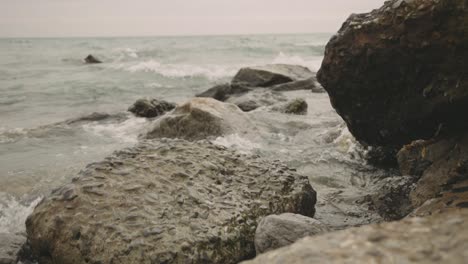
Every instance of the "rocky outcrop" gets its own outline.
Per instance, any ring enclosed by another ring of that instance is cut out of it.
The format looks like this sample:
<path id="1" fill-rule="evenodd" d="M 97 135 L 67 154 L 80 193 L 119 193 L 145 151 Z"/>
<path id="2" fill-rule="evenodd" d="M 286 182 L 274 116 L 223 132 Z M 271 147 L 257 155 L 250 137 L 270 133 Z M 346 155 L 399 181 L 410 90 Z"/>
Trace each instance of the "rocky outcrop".
<path id="1" fill-rule="evenodd" d="M 305 80 L 314 77 L 314 75 L 308 68 L 301 66 L 296 65 L 278 64 L 271 64 L 269 65 L 252 67 L 248 67 L 240 69 L 238 73 L 234 77 L 232 81 L 232 85 L 238 86 L 251 87 L 270 87 L 276 85 L 297 81 L 301 80 Z"/>
<path id="2" fill-rule="evenodd" d="M 447 138 L 436 139 L 427 141 L 417 141 L 405 146 L 398 154 L 398 159 L 400 163 L 400 169 L 403 174 L 410 175 L 418 179 L 417 185 L 415 189 L 411 191 L 410 196 L 412 204 L 415 208 L 419 207 L 428 201 L 431 203 L 438 201 L 445 201 L 444 205 L 439 208 L 444 208 L 448 206 L 463 207 L 467 207 L 468 188 L 464 187 L 465 183 L 468 179 L 468 135 L 462 136 L 451 136 Z"/>
<path id="3" fill-rule="evenodd" d="M 275 249 L 289 245 L 302 238 L 327 232 L 328 228 L 318 220 L 298 214 L 287 213 L 279 215 L 271 215 L 264 218 L 259 222 L 255 235 L 255 246 L 257 255 Z"/>
<path id="4" fill-rule="evenodd" d="M 316 196 L 306 177 L 299 175 L 278 162 L 268 162 L 252 156 L 245 156 L 205 141 L 192 142 L 166 139 L 140 142 L 136 147 L 120 151 L 100 162 L 88 165 L 71 183 L 55 190 L 38 205 L 26 221 L 28 239 L 32 250 L 41 263 L 81 264 L 81 263 L 233 263 L 255 256 L 254 235 L 257 223 L 264 216 L 289 212 L 313 216 Z"/>
<path id="5" fill-rule="evenodd" d="M 385 2 L 382 7 L 367 14 L 352 15 L 343 25 L 339 32 L 331 39 L 326 48 L 325 57 L 317 77 L 329 94 L 333 106 L 346 122 L 352 134 L 360 141 L 370 145 L 401 146 L 414 140 L 431 138 L 442 128 L 452 131 L 464 130 L 468 127 L 468 123 L 461 121 L 461 113 L 468 112 L 468 78 L 466 57 L 468 57 L 468 35 L 466 31 L 468 24 L 468 11 L 465 0 L 393 0 Z"/>
<path id="6" fill-rule="evenodd" d="M 184 104 L 177 107 L 174 111 L 157 121 L 153 129 L 145 136 L 148 138 L 181 138 L 191 140 L 197 140 L 237 133 L 242 134 L 256 130 L 246 115 L 235 105 L 218 101 L 210 98 L 194 98 Z"/>
<path id="7" fill-rule="evenodd" d="M 457 210 L 424 218 L 410 218 L 400 221 L 359 227 L 312 237 L 308 237 L 290 246 L 266 253 L 251 261 L 242 262 L 246 264 L 282 264 L 331 263 L 415 263 L 445 263 L 464 264 L 468 258 L 468 253 L 466 249 L 468 242 L 468 210 Z"/>
<path id="8" fill-rule="evenodd" d="M 85 63 L 90 64 L 95 64 L 102 63 L 102 61 L 101 61 L 92 55 L 91 54 L 89 55 L 84 59 Z"/>
<path id="9" fill-rule="evenodd" d="M 136 101 L 128 110 L 137 116 L 140 117 L 152 118 L 160 116 L 176 107 L 175 103 L 170 103 L 163 100 L 144 98 Z"/>

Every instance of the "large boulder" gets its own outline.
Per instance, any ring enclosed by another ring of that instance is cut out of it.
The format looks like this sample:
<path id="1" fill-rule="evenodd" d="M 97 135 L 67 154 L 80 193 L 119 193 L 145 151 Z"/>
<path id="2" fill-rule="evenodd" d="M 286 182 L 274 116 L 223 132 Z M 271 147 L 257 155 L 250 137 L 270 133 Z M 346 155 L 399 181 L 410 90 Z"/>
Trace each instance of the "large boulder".
<path id="1" fill-rule="evenodd" d="M 288 264 L 329 263 L 380 263 L 384 264 L 399 263 L 419 263 L 423 264 L 434 263 L 443 263 L 464 264 L 468 258 L 468 253 L 467 249 L 468 241 L 468 210 L 457 210 L 424 218 L 408 218 L 401 221 L 371 225 L 339 231 L 317 236 L 304 238 L 292 245 L 262 254 L 252 261 L 242 262 L 246 264 Z"/>
<path id="2" fill-rule="evenodd" d="M 245 156 L 206 141 L 190 142 L 182 140 L 141 141 L 136 147 L 120 151 L 100 162 L 88 165 L 71 183 L 55 190 L 40 203 L 26 221 L 28 239 L 32 250 L 43 264 L 121 263 L 130 264 L 169 263 L 235 263 L 255 256 L 254 236 L 257 223 L 263 216 L 288 212 L 314 216 L 316 195 L 305 176 L 301 176 L 278 162 L 269 162 L 253 156 Z"/>
<path id="3" fill-rule="evenodd" d="M 271 215 L 264 218 L 259 222 L 255 235 L 255 246 L 257 255 L 275 249 L 289 245 L 300 239 L 309 236 L 316 235 L 330 231 L 327 227 L 318 220 L 298 214 L 286 213 L 279 215 Z"/>
<path id="4" fill-rule="evenodd" d="M 162 100 L 146 98 L 144 98 L 136 101 L 133 105 L 129 107 L 128 111 L 131 112 L 137 116 L 140 117 L 152 118 L 160 116 L 176 107 L 175 103 L 170 103 L 166 101 Z"/>
<path id="5" fill-rule="evenodd" d="M 309 79 L 315 76 L 308 68 L 301 66 L 297 65 L 277 64 L 271 64 L 269 65 L 260 66 L 252 67 L 248 67 L 240 69 L 238 73 L 234 77 L 232 81 L 232 86 L 251 87 L 268 87 L 272 86 L 296 81 Z"/>
<path id="6" fill-rule="evenodd" d="M 462 113 L 468 112 L 468 74 L 467 70 L 468 44 L 468 8 L 465 0 L 392 0 L 386 2 L 382 7 L 367 14 L 351 15 L 336 35 L 327 44 L 323 63 L 317 77 L 329 94 L 333 106 L 346 122 L 352 134 L 360 141 L 367 144 L 399 147 L 413 140 L 431 138 L 441 127 L 458 130 L 468 127 L 468 123 L 462 120 Z"/>
<path id="7" fill-rule="evenodd" d="M 237 133 L 241 134 L 253 131 L 255 128 L 247 117 L 236 105 L 222 102 L 209 98 L 194 98 L 189 101 L 179 106 L 169 114 L 157 121 L 153 129 L 145 136 L 148 138 L 182 138 L 190 140 L 197 140 Z"/>

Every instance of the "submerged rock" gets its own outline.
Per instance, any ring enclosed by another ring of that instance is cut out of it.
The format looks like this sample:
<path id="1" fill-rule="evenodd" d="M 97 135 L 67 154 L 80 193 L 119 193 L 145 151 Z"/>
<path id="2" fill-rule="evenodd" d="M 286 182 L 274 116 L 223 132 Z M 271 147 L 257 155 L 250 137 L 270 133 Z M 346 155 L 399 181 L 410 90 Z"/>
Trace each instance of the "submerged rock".
<path id="1" fill-rule="evenodd" d="M 235 105 L 218 101 L 210 98 L 195 98 L 182 105 L 178 106 L 175 110 L 158 121 L 152 131 L 147 134 L 146 138 L 182 138 L 190 140 L 197 140 L 237 133 L 241 134 L 252 131 L 255 129 L 246 115 Z"/>
<path id="2" fill-rule="evenodd" d="M 206 97 L 215 99 L 221 101 L 226 101 L 231 95 L 240 94 L 250 91 L 250 89 L 245 87 L 236 86 L 232 86 L 229 84 L 222 84 L 213 87 L 203 92 L 196 95 L 196 97 Z"/>
<path id="3" fill-rule="evenodd" d="M 26 242 L 26 237 L 20 235 L 16 235 L 7 233 L 0 233 L 0 264 L 16 264 L 18 259 L 18 255 L 22 249 L 22 245 Z"/>
<path id="4" fill-rule="evenodd" d="M 264 218 L 259 223 L 255 235 L 255 246 L 257 255 L 268 251 L 289 245 L 302 238 L 327 232 L 328 228 L 318 220 L 298 214 L 287 213 L 279 215 L 270 215 Z"/>
<path id="5" fill-rule="evenodd" d="M 141 117 L 152 118 L 160 116 L 176 107 L 175 103 L 170 103 L 163 100 L 153 99 L 143 98 L 145 99 L 140 99 L 135 102 L 128 110 L 136 115 L 136 116 Z"/>
<path id="6" fill-rule="evenodd" d="M 323 62 L 317 77 L 328 93 L 334 107 L 346 122 L 351 132 L 359 141 L 372 145 L 387 145 L 399 147 L 414 140 L 431 138 L 442 125 L 452 131 L 468 128 L 468 123 L 461 120 L 461 113 L 468 113 L 468 76 L 467 72 L 468 38 L 466 31 L 468 20 L 468 11 L 465 0 L 417 0 L 411 1 L 393 0 L 385 2 L 382 7 L 367 14 L 352 15 L 327 45 Z"/>
<path id="7" fill-rule="evenodd" d="M 262 106 L 269 106 L 283 102 L 287 101 L 287 97 L 279 92 L 269 90 L 261 89 L 255 89 L 250 92 L 239 95 L 235 95 L 229 98 L 226 102 L 228 102 L 236 105 L 244 111 L 248 112 L 253 110 Z"/>
<path id="8" fill-rule="evenodd" d="M 247 87 L 268 87 L 272 86 L 296 81 L 309 79 L 315 76 L 310 70 L 305 67 L 296 65 L 278 64 L 272 64 L 270 65 L 252 67 L 241 68 L 235 76 L 232 81 L 232 85 L 236 86 Z"/>
<path id="9" fill-rule="evenodd" d="M 282 108 L 282 112 L 289 114 L 303 115 L 307 114 L 308 105 L 306 101 L 303 99 L 299 98 L 292 101 L 286 105 Z"/>
<path id="10" fill-rule="evenodd" d="M 26 221 L 27 232 L 31 247 L 41 263 L 59 263 L 63 264 L 92 263 L 235 263 L 255 256 L 254 235 L 258 220 L 266 215 L 290 212 L 313 216 L 316 195 L 305 176 L 300 176 L 277 161 L 272 163 L 252 156 L 245 156 L 205 141 L 192 142 L 166 139 L 159 141 L 142 141 L 135 147 L 120 151 L 100 162 L 88 165 L 71 183 L 55 190 L 40 203 Z"/>
<path id="11" fill-rule="evenodd" d="M 102 63 L 102 61 L 101 61 L 93 56 L 94 55 L 89 54 L 91 55 L 89 55 L 84 59 L 85 63 L 92 64 Z"/>
<path id="12" fill-rule="evenodd" d="M 401 221 L 364 226 L 307 238 L 301 240 L 290 246 L 271 251 L 262 255 L 251 261 L 243 262 L 245 264 L 282 264 L 331 263 L 415 263 L 445 263 L 464 264 L 468 258 L 466 247 L 468 243 L 468 210 L 457 210 L 425 218 L 408 218 Z"/>

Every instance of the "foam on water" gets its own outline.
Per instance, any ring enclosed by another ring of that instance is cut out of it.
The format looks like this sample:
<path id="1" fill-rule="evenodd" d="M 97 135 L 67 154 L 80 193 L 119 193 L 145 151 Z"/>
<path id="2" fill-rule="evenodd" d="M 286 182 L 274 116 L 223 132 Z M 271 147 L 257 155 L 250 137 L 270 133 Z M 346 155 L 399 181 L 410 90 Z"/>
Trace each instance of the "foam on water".
<path id="1" fill-rule="evenodd" d="M 9 195 L 4 193 L 0 193 L 1 202 L 0 203 L 0 233 L 13 233 L 11 234 L 21 233 L 25 232 L 25 225 L 20 223 L 24 223 L 28 215 L 32 212 L 35 207 L 42 199 L 42 197 L 39 197 L 28 203 L 21 202 L 17 199 Z"/>
<path id="2" fill-rule="evenodd" d="M 83 125 L 83 129 L 86 131 L 94 134 L 101 137 L 110 137 L 125 143 L 137 143 L 139 134 L 146 129 L 150 122 L 145 118 L 130 117 L 130 118 L 120 123 L 116 123 L 104 124 L 97 122 L 88 123 Z"/>
<path id="3" fill-rule="evenodd" d="M 322 60 L 322 57 L 318 57 L 308 60 L 305 59 L 300 56 L 296 55 L 291 55 L 281 52 L 273 59 L 272 63 L 275 64 L 291 64 L 304 66 L 308 68 L 313 71 L 317 71 L 320 68 Z"/>
<path id="4" fill-rule="evenodd" d="M 139 72 L 151 72 L 159 74 L 166 77 L 173 78 L 202 77 L 212 80 L 214 80 L 226 77 L 233 76 L 236 72 L 238 70 L 238 66 L 220 65 L 202 65 L 180 64 L 164 64 L 154 59 L 148 60 L 136 63 L 129 66 L 124 64 L 121 64 L 116 67 L 119 69 L 123 69 L 132 73 Z"/>
<path id="5" fill-rule="evenodd" d="M 259 149 L 262 145 L 252 142 L 249 140 L 240 136 L 236 133 L 237 134 L 226 135 L 228 136 L 219 137 L 212 141 L 212 143 L 230 148 L 234 148 L 238 150 L 240 152 L 246 154 L 252 153 L 255 149 Z"/>

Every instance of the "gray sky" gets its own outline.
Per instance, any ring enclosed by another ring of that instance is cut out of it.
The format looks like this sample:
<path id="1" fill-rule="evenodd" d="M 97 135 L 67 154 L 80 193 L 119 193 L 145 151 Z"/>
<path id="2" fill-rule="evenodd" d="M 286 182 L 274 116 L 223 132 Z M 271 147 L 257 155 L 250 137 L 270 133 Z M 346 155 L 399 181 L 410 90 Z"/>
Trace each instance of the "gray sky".
<path id="1" fill-rule="evenodd" d="M 74 36 L 134 36 L 157 35 L 193 35 L 226 34 L 278 33 L 333 32 L 338 30 L 342 22 L 352 13 L 366 12 L 379 7 L 383 4 L 384 0 L 0 0 L 0 37 L 51 37 Z"/>

